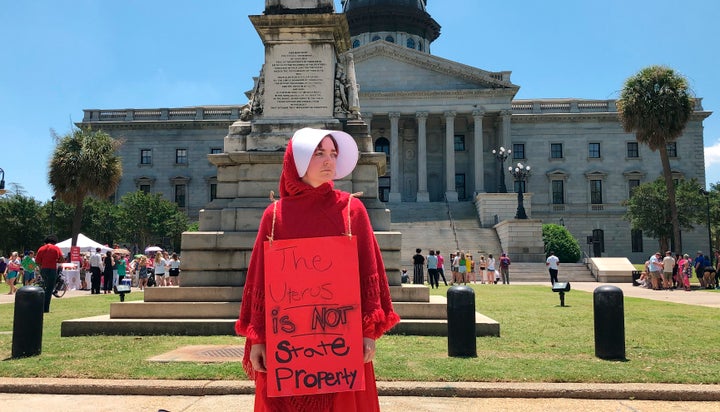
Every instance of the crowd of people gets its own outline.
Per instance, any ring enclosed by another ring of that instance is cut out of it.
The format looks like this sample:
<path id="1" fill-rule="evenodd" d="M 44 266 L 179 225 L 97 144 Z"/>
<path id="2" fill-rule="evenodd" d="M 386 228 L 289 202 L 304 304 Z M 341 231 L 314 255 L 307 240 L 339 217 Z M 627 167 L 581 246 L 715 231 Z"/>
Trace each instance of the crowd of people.
<path id="1" fill-rule="evenodd" d="M 429 250 L 427 255 L 423 255 L 422 250 L 418 248 L 412 259 L 413 269 L 412 284 L 425 284 L 426 275 L 431 288 L 439 288 L 439 281 L 441 277 L 445 285 L 472 284 L 496 284 L 500 282 L 504 284 L 510 284 L 510 277 L 509 268 L 512 262 L 505 252 L 496 260 L 491 253 L 487 258 L 481 254 L 476 261 L 471 253 L 459 250 L 449 255 L 450 271 L 449 284 L 445 274 L 445 260 L 439 250 Z M 403 283 L 410 283 L 410 279 L 406 269 L 402 269 L 401 279 Z"/>
<path id="2" fill-rule="evenodd" d="M 701 251 L 697 252 L 695 258 L 691 258 L 688 254 L 674 254 L 670 251 L 666 251 L 664 256 L 658 251 L 645 262 L 643 271 L 635 282 L 640 286 L 655 290 L 668 290 L 683 289 L 691 292 L 690 280 L 694 274 L 697 278 L 702 289 L 720 289 L 720 285 L 718 277 L 720 257 L 720 252 L 716 251 L 714 255 L 714 260 Z"/>
<path id="3" fill-rule="evenodd" d="M 179 256 L 175 253 L 170 254 L 165 251 L 154 252 L 149 256 L 139 254 L 132 257 L 127 253 L 115 253 L 109 250 L 103 253 L 99 247 L 94 252 L 81 254 L 78 266 L 80 286 L 78 290 L 88 290 L 93 294 L 104 294 L 113 293 L 114 287 L 123 283 L 124 279 L 128 278 L 132 279 L 132 284 L 143 290 L 149 286 L 179 286 L 180 262 Z M 20 255 L 17 251 L 12 252 L 8 258 L 0 256 L 0 281 L 5 282 L 9 287 L 7 294 L 15 294 L 20 286 L 34 285 L 40 277 L 41 265 L 36 260 L 35 251 L 29 250 Z M 70 254 L 64 255 L 60 252 L 61 257 L 57 263 L 62 273 L 62 263 L 71 261 Z"/>

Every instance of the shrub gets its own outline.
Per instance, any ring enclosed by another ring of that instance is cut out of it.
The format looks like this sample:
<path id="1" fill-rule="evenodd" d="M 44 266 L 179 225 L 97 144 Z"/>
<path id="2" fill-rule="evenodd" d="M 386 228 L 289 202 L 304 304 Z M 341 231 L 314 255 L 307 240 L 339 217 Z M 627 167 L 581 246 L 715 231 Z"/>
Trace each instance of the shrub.
<path id="1" fill-rule="evenodd" d="M 581 250 L 578 242 L 565 227 L 555 224 L 542 224 L 542 234 L 546 255 L 549 256 L 549 251 L 554 251 L 556 255 L 562 263 L 574 263 L 579 261 L 581 257 Z"/>

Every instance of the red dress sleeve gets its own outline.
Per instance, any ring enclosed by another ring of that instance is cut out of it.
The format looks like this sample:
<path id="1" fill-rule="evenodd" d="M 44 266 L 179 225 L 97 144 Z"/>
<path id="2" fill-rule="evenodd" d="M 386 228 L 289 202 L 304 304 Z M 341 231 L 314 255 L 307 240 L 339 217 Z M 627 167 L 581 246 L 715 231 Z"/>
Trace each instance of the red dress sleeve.
<path id="1" fill-rule="evenodd" d="M 254 380 L 255 375 L 249 360 L 250 349 L 253 344 L 265 343 L 266 338 L 265 331 L 265 312 L 264 271 L 264 242 L 270 233 L 272 222 L 273 205 L 270 205 L 264 212 L 253 248 L 245 282 L 239 316 L 235 324 L 235 333 L 246 337 L 243 366 L 249 377 Z"/>
<path id="2" fill-rule="evenodd" d="M 365 207 L 359 199 L 353 198 L 350 204 L 351 210 L 351 228 L 353 236 L 358 236 L 358 255 L 360 278 L 363 336 L 368 338 L 377 339 L 399 322 L 400 318 L 394 311 L 390 294 L 389 287 L 380 249 L 376 239 Z"/>

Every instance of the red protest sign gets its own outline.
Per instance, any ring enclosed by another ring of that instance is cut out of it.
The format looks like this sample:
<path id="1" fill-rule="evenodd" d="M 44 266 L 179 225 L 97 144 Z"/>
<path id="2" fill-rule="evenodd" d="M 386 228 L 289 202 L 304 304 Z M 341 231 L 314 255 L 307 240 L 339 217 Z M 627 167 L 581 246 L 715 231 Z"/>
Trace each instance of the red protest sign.
<path id="1" fill-rule="evenodd" d="M 264 245 L 266 324 L 266 335 L 268 395 L 272 397 L 340 392 L 364 389 L 365 383 L 363 360 L 363 346 L 357 249 L 357 239 L 352 236 L 329 237 L 266 241 Z"/>
<path id="2" fill-rule="evenodd" d="M 80 254 L 80 247 L 78 246 L 71 246 L 70 251 L 71 258 L 70 262 L 82 262 L 82 260 Z"/>

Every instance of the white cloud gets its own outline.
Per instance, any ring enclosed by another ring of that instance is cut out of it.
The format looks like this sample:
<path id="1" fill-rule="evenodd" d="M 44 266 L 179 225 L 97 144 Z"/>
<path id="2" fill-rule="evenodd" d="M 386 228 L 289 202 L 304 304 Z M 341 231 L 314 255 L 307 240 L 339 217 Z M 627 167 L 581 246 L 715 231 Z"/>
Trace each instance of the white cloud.
<path id="1" fill-rule="evenodd" d="M 712 184 L 716 184 L 720 182 L 720 159 L 720 139 L 711 146 L 704 147 L 704 156 L 706 176 L 706 182 L 708 187 Z"/>
<path id="2" fill-rule="evenodd" d="M 711 166 L 720 164 L 720 141 L 716 141 L 714 145 L 710 146 L 704 148 L 704 154 L 705 166 L 708 170 Z"/>

